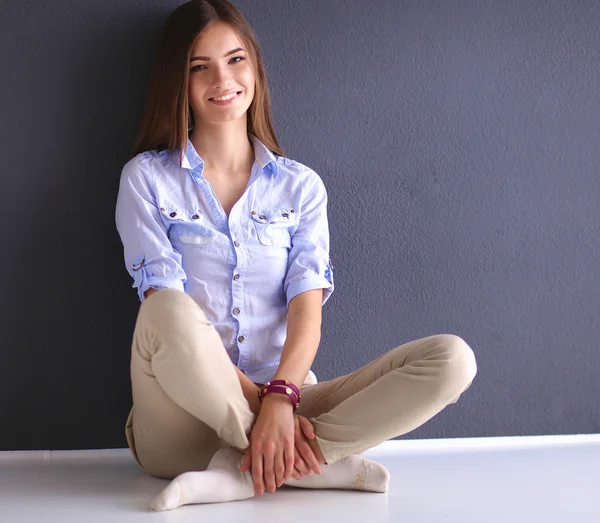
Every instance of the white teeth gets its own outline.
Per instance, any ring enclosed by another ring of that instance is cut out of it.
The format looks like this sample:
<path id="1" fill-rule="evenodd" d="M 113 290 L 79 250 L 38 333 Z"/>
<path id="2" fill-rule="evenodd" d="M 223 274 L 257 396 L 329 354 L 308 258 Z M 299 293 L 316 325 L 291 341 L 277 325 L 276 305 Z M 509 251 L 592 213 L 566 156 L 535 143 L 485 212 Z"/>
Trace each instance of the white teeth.
<path id="1" fill-rule="evenodd" d="M 231 99 L 237 96 L 237 91 L 236 93 L 232 93 L 232 94 L 227 96 L 221 97 L 212 98 L 212 100 L 219 101 L 223 101 Z"/>

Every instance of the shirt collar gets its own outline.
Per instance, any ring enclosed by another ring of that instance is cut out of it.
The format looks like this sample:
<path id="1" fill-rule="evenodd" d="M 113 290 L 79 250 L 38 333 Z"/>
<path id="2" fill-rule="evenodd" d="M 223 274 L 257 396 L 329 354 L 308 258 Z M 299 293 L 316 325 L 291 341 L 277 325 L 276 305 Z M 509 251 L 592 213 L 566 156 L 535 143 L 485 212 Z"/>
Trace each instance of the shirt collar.
<path id="1" fill-rule="evenodd" d="M 256 136 L 249 132 L 249 136 L 253 144 L 255 152 L 255 158 L 259 166 L 264 169 L 269 166 L 274 176 L 276 177 L 278 173 L 278 168 L 277 161 L 276 157 L 273 152 L 268 149 Z"/>
<path id="2" fill-rule="evenodd" d="M 199 166 L 203 166 L 203 161 L 196 151 L 189 137 L 188 136 L 187 143 L 187 148 L 184 154 L 182 162 L 182 168 L 194 170 Z"/>
<path id="3" fill-rule="evenodd" d="M 278 169 L 276 157 L 273 152 L 268 149 L 256 136 L 249 132 L 249 137 L 252 142 L 255 153 L 255 160 L 259 166 L 264 170 L 268 165 L 275 178 L 278 173 Z M 187 144 L 187 148 L 182 161 L 182 168 L 190 169 L 193 170 L 203 165 L 203 161 L 195 149 L 189 137 L 188 136 Z"/>

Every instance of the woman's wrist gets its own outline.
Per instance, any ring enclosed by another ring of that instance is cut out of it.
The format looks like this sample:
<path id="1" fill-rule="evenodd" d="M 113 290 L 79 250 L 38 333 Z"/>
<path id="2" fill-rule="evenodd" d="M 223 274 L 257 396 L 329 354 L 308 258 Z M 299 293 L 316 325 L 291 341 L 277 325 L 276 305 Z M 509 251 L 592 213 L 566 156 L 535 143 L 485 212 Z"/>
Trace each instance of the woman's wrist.
<path id="1" fill-rule="evenodd" d="M 248 378 L 237 366 L 233 365 L 239 379 L 243 394 L 247 401 L 250 409 L 256 417 L 260 411 L 261 407 L 260 401 L 258 399 L 257 394 L 260 389 L 257 385 Z"/>
<path id="2" fill-rule="evenodd" d="M 271 405 L 275 405 L 280 404 L 287 405 L 293 411 L 293 405 L 289 397 L 283 394 L 269 393 L 264 396 L 262 403 L 263 407 L 266 404 Z"/>
<path id="3" fill-rule="evenodd" d="M 257 394 L 260 389 L 257 386 L 255 391 L 253 395 L 249 398 L 247 398 L 249 405 L 249 407 L 253 414 L 257 417 L 260 411 L 262 406 L 258 398 Z"/>
<path id="4" fill-rule="evenodd" d="M 262 387 L 258 393 L 258 398 L 261 403 L 268 397 L 284 395 L 290 400 L 293 412 L 299 407 L 300 400 L 302 396 L 298 387 L 288 380 L 275 380 L 269 381 Z"/>

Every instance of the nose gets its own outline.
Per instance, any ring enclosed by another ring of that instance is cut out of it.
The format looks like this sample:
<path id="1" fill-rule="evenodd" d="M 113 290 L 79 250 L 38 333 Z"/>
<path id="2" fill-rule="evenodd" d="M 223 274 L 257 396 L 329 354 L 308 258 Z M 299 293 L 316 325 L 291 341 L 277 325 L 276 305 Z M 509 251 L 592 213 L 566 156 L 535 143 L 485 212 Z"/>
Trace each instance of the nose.
<path id="1" fill-rule="evenodd" d="M 217 65 L 213 67 L 213 83 L 215 88 L 219 88 L 224 89 L 229 85 L 229 80 L 231 76 L 226 66 Z"/>

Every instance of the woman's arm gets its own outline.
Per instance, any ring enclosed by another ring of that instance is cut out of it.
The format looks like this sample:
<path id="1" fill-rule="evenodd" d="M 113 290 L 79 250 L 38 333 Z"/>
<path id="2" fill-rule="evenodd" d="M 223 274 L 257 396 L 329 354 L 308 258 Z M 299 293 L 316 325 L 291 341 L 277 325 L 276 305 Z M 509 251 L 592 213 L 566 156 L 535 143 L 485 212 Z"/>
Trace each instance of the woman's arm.
<path id="1" fill-rule="evenodd" d="M 288 320 L 287 335 L 278 369 L 273 379 L 286 379 L 295 384 L 300 388 L 307 376 L 317 351 L 320 342 L 322 314 L 322 303 L 323 289 L 315 289 L 299 294 L 291 300 L 288 309 Z M 257 417 L 262 407 L 257 395 L 259 388 L 238 368 L 234 365 L 237 374 L 241 384 L 244 395 L 248 402 L 251 410 Z M 289 404 L 289 398 L 278 394 L 268 394 L 263 401 L 267 404 L 280 401 Z"/>
<path id="2" fill-rule="evenodd" d="M 271 493 L 293 475 L 295 460 L 295 428 L 292 405 L 288 397 L 278 394 L 268 394 L 263 401 L 260 413 L 253 427 L 251 435 L 252 445 L 244 459 L 241 470 L 245 471 L 252 462 L 252 478 L 256 495 L 262 495 L 265 487 Z M 287 336 L 283 349 L 281 360 L 274 379 L 287 379 L 300 387 L 305 379 L 316 354 L 320 340 L 323 290 L 319 288 L 299 293 L 290 300 L 288 307 L 288 319 Z"/>
<path id="3" fill-rule="evenodd" d="M 146 299 L 151 295 L 156 292 L 157 292 L 157 289 L 153 288 L 149 288 L 144 294 L 144 295 Z"/>
<path id="4" fill-rule="evenodd" d="M 288 318 L 287 335 L 278 369 L 273 379 L 286 379 L 295 384 L 300 388 L 307 376 L 318 349 L 321 335 L 323 289 L 314 289 L 297 294 L 290 302 L 288 308 Z M 276 397 L 280 394 L 270 394 L 265 397 L 265 401 L 269 398 Z M 288 401 L 290 399 L 280 396 Z"/>

